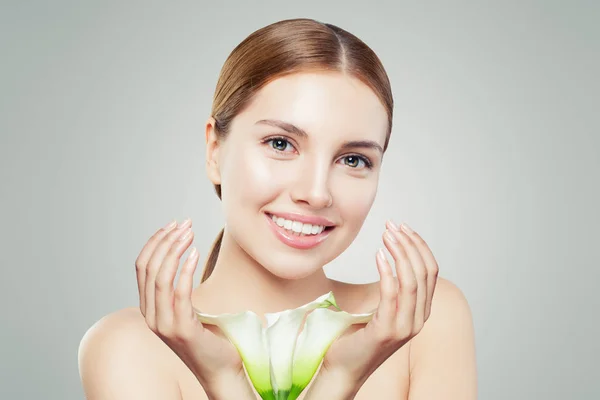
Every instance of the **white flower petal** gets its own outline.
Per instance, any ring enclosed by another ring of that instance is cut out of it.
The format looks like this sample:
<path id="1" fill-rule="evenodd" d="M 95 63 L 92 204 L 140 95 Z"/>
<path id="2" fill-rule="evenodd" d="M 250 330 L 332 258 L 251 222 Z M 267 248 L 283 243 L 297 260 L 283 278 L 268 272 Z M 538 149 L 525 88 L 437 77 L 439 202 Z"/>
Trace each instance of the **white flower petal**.
<path id="1" fill-rule="evenodd" d="M 344 311 L 334 311 L 324 308 L 313 310 L 308 316 L 304 328 L 298 338 L 294 354 L 292 384 L 292 399 L 295 399 L 305 387 L 309 384 L 331 344 L 353 324 L 366 323 L 370 321 L 374 315 L 374 311 L 362 314 L 351 314 Z"/>
<path id="2" fill-rule="evenodd" d="M 332 291 L 313 301 L 295 309 L 287 310 L 276 313 L 265 314 L 268 324 L 266 331 L 267 342 L 271 371 L 271 383 L 276 397 L 290 392 L 292 384 L 292 369 L 295 346 L 298 336 L 307 313 L 317 308 L 324 307 L 337 306 Z"/>
<path id="3" fill-rule="evenodd" d="M 270 381 L 270 377 L 269 358 L 264 331 L 260 318 L 254 313 L 250 311 L 236 314 L 222 314 L 217 316 L 202 313 L 196 310 L 196 314 L 201 322 L 218 326 L 237 349 L 241 357 L 249 377 L 257 391 L 264 398 L 268 398 L 268 394 L 272 389 Z"/>

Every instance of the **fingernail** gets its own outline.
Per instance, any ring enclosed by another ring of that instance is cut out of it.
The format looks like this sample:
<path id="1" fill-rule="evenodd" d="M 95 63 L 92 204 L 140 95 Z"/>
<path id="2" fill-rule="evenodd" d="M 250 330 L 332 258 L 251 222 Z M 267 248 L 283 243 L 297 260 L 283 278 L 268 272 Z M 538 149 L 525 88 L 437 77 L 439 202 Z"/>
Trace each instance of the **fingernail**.
<path id="1" fill-rule="evenodd" d="M 399 231 L 399 229 L 398 225 L 393 222 L 392 220 L 388 220 L 389 225 L 396 231 Z"/>
<path id="2" fill-rule="evenodd" d="M 174 220 L 170 222 L 166 225 L 165 225 L 163 229 L 165 230 L 169 230 L 176 226 L 176 220 Z"/>
<path id="3" fill-rule="evenodd" d="M 192 232 L 191 228 L 186 228 L 186 229 L 182 235 L 180 236 L 179 241 L 183 241 L 187 240 L 190 236 Z"/>
<path id="4" fill-rule="evenodd" d="M 385 235 L 388 239 L 389 240 L 394 243 L 398 243 L 397 239 L 394 236 L 389 230 L 386 230 L 385 233 Z"/>
<path id="5" fill-rule="evenodd" d="M 402 229 L 407 233 L 413 233 L 413 231 L 406 223 L 402 223 L 401 226 Z"/>
<path id="6" fill-rule="evenodd" d="M 190 250 L 189 258 L 192 258 L 196 256 L 197 255 L 197 251 L 196 247 L 193 247 L 191 251 Z"/>
<path id="7" fill-rule="evenodd" d="M 384 252 L 382 248 L 380 248 L 377 253 L 377 255 L 380 259 L 381 261 L 385 261 L 385 256 Z"/>
<path id="8" fill-rule="evenodd" d="M 181 229 L 188 226 L 191 222 L 191 220 L 192 219 L 188 218 L 183 221 L 182 222 L 179 226 L 179 229 Z"/>

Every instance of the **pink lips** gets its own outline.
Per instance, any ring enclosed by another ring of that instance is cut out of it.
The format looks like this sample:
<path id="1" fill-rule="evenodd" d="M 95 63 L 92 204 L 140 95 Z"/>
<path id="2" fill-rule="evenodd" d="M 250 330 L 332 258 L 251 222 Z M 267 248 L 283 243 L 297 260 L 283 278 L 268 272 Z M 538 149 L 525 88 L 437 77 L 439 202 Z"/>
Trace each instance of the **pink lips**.
<path id="1" fill-rule="evenodd" d="M 319 234 L 313 235 L 307 235 L 301 236 L 292 234 L 287 230 L 277 225 L 272 219 L 270 215 L 265 214 L 268 223 L 275 235 L 280 241 L 289 246 L 298 249 L 309 249 L 315 247 L 328 237 L 331 231 L 332 230 L 325 230 Z"/>

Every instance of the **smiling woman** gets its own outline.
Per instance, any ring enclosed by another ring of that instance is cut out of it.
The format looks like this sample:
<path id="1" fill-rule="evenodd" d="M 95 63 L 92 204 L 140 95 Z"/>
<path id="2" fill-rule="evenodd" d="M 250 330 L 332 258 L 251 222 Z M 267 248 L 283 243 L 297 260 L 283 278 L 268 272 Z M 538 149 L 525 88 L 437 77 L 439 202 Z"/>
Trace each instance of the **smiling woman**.
<path id="1" fill-rule="evenodd" d="M 379 59 L 363 41 L 339 27 L 308 19 L 295 19 L 276 22 L 251 34 L 233 50 L 222 69 L 215 92 L 211 114 L 205 125 L 207 174 L 222 202 L 226 223 L 209 253 L 200 285 L 193 289 L 193 274 L 200 258 L 194 247 L 182 267 L 176 288 L 173 283 L 182 255 L 193 241 L 192 222 L 171 223 L 156 232 L 142 249 L 135 263 L 140 297 L 140 306 L 118 311 L 103 318 L 87 332 L 81 343 L 79 357 L 82 380 L 88 399 L 204 399 L 293 399 L 299 396 L 308 399 L 475 399 L 476 383 L 473 331 L 469 307 L 459 288 L 438 276 L 438 265 L 426 242 L 406 225 L 388 221 L 381 240 L 394 261 L 390 263 L 381 249 L 374 260 L 382 280 L 373 284 L 352 285 L 327 278 L 322 267 L 340 255 L 354 241 L 375 199 L 383 159 L 391 134 L 393 101 L 389 79 Z M 340 312 L 329 311 L 328 306 L 340 307 Z"/>

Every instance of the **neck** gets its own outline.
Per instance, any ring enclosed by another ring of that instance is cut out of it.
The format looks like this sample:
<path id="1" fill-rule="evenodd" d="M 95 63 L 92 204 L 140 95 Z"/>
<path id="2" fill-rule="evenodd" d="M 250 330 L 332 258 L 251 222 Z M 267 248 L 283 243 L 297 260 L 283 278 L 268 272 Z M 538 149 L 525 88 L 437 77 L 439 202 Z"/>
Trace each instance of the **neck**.
<path id="1" fill-rule="evenodd" d="M 193 301 L 194 305 L 208 313 L 233 313 L 247 310 L 251 310 L 259 315 L 299 307 L 334 289 L 334 281 L 327 278 L 322 268 L 311 275 L 300 279 L 283 279 L 274 275 L 261 265 L 243 250 L 225 229 L 217 262 L 213 271 L 209 278 L 194 290 Z"/>

